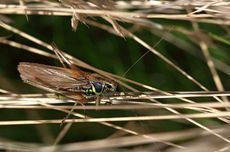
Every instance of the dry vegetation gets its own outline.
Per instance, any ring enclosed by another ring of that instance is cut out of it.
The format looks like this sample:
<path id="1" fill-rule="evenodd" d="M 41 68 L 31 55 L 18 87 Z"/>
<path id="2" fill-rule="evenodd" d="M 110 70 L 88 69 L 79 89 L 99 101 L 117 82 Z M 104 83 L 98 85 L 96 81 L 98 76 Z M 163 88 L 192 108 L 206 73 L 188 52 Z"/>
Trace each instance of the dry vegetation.
<path id="1" fill-rule="evenodd" d="M 39 113 L 26 113 L 31 115 L 29 119 L 15 120 L 8 120 L 0 121 L 0 126 L 27 125 L 32 125 L 37 128 L 38 133 L 41 137 L 42 142 L 33 144 L 29 142 L 13 140 L 9 138 L 0 138 L 0 148 L 9 151 L 117 151 L 145 151 L 147 152 L 158 151 L 166 152 L 195 151 L 222 152 L 230 150 L 229 115 L 230 104 L 227 97 L 230 96 L 230 91 L 225 91 L 223 83 L 225 84 L 219 75 L 220 71 L 226 75 L 229 80 L 230 72 L 229 61 L 221 60 L 221 58 L 215 58 L 210 52 L 210 48 L 214 46 L 221 51 L 221 47 L 213 42 L 230 46 L 230 2 L 222 0 L 195 0 L 191 1 L 183 0 L 168 1 L 148 0 L 125 1 L 101 0 L 62 0 L 58 1 L 52 0 L 0 0 L 0 24 L 1 28 L 41 46 L 38 48 L 12 40 L 7 36 L 2 36 L 0 43 L 25 50 L 30 52 L 51 58 L 57 58 L 52 51 L 51 45 L 15 27 L 11 20 L 11 15 L 19 15 L 26 16 L 29 23 L 29 16 L 34 15 L 51 16 L 71 16 L 71 24 L 73 31 L 78 30 L 79 22 L 83 23 L 87 26 L 95 26 L 108 32 L 113 36 L 118 36 L 127 39 L 132 39 L 138 44 L 144 47 L 147 51 L 135 62 L 131 68 L 145 56 L 152 53 L 156 56 L 172 69 L 176 71 L 200 88 L 198 91 L 188 92 L 165 91 L 158 88 L 137 82 L 124 77 L 126 75 L 120 76 L 101 70 L 78 59 L 66 53 L 65 54 L 72 63 L 80 67 L 99 73 L 116 81 L 123 87 L 130 91 L 124 92 L 118 92 L 111 97 L 102 99 L 102 105 L 95 107 L 94 101 L 83 106 L 79 105 L 74 107 L 75 111 L 70 114 L 74 117 L 65 120 L 65 125 L 62 125 L 58 134 L 52 135 L 47 128 L 52 124 L 60 124 L 64 118 L 54 119 L 50 119 L 45 117 L 39 116 Z M 74 103 L 75 101 L 57 97 L 54 93 L 40 94 L 20 94 L 2 88 L 1 90 L 0 103 L 1 110 L 7 109 L 28 110 L 38 109 L 42 110 L 59 111 L 67 114 L 72 107 L 69 103 Z M 207 76 L 214 82 L 217 91 L 211 91 L 199 81 L 168 58 L 155 49 L 157 45 L 161 45 L 161 41 L 166 41 L 175 45 L 190 54 L 198 58 L 207 64 L 211 77 Z M 97 123 L 115 129 L 114 133 L 108 137 L 93 140 L 60 144 L 64 137 L 72 132 L 70 129 L 73 124 L 80 123 L 84 124 L 90 122 Z M 174 131 L 157 131 L 145 129 L 146 128 L 151 128 L 148 123 L 156 120 L 164 122 L 170 121 L 169 125 L 180 123 L 194 126 L 190 128 L 178 129 Z M 87 110 L 95 110 L 100 111 L 108 110 L 116 112 L 116 110 L 137 110 L 138 114 L 118 115 L 111 117 L 105 115 L 95 118 L 87 115 Z M 162 38 L 153 46 L 144 41 L 142 37 L 136 33 L 146 30 L 155 35 L 157 35 Z M 178 25 L 170 26 L 154 20 L 159 19 L 178 21 L 183 21 L 191 24 L 192 30 Z M 200 24 L 211 25 L 215 25 L 219 28 L 226 31 L 226 35 L 219 36 L 214 33 L 205 31 Z M 185 43 L 181 38 L 172 33 L 177 32 L 186 36 L 200 49 L 195 52 L 190 50 L 191 46 L 189 43 Z M 169 99 L 177 102 L 161 102 L 165 99 Z M 202 52 L 202 57 L 198 56 L 198 51 Z M 115 122 L 126 122 L 125 124 L 113 123 Z M 145 90 L 137 90 L 136 86 Z M 109 105 L 104 103 L 111 101 Z M 81 113 L 77 111 L 82 109 Z M 40 49 L 42 46 L 44 50 Z"/>

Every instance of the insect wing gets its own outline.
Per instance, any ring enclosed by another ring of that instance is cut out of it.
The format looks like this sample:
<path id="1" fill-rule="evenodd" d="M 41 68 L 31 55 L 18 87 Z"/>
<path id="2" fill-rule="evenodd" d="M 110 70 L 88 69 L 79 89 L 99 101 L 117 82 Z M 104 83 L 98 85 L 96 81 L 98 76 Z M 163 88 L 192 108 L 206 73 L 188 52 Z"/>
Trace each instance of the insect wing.
<path id="1" fill-rule="evenodd" d="M 85 75 L 83 75 L 83 71 L 79 72 L 76 70 L 69 69 L 52 66 L 45 65 L 41 64 L 31 63 L 25 62 L 21 62 L 18 66 L 18 70 L 20 73 L 21 78 L 25 81 L 25 82 L 37 87 L 42 88 L 52 89 L 58 91 L 64 91 L 69 89 L 73 89 L 76 91 L 80 91 L 80 87 L 89 85 L 88 79 L 84 76 L 88 73 L 84 72 Z"/>

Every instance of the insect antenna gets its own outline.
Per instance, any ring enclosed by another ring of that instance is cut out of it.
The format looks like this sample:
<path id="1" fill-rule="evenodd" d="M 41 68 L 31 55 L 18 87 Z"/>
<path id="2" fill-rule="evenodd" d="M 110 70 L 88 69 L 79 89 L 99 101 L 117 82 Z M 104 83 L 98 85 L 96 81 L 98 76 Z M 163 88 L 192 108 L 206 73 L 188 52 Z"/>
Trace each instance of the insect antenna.
<path id="1" fill-rule="evenodd" d="M 150 52 L 149 50 L 144 53 L 142 54 L 144 55 L 142 55 L 128 68 L 122 76 L 123 77 L 125 77 L 128 72 L 141 60 Z M 174 26 L 172 26 L 167 32 L 163 34 L 163 36 L 157 41 L 158 42 L 154 44 L 153 48 L 157 47 L 164 39 L 169 32 L 173 30 Z"/>

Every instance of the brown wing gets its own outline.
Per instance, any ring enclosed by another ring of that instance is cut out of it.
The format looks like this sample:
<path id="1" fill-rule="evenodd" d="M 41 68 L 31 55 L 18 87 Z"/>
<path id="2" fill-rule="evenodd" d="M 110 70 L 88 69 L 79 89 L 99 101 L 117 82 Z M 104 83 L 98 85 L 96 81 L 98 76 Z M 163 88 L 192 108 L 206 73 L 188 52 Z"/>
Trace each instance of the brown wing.
<path id="1" fill-rule="evenodd" d="M 37 87 L 49 90 L 51 89 L 53 90 L 62 91 L 68 89 L 73 89 L 77 92 L 82 86 L 86 86 L 89 85 L 89 81 L 86 77 L 87 73 L 82 71 L 80 71 L 64 68 L 34 63 L 22 62 L 18 64 L 18 70 L 20 73 L 21 78 L 25 81 L 25 82 Z"/>

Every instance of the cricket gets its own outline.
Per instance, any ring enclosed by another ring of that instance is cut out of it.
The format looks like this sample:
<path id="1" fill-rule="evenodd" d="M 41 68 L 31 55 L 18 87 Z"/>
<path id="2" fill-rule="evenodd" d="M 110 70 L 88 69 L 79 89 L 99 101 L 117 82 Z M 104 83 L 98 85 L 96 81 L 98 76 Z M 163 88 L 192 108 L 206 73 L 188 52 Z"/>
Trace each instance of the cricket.
<path id="1" fill-rule="evenodd" d="M 60 67 L 28 62 L 20 62 L 18 66 L 18 70 L 21 78 L 24 82 L 36 87 L 63 95 L 81 103 L 85 103 L 91 101 L 95 101 L 98 105 L 100 101 L 100 97 L 110 94 L 115 92 L 118 84 L 114 81 L 99 74 L 84 71 L 72 64 L 70 60 L 66 57 L 62 51 L 57 48 L 55 44 L 52 44 L 53 50 L 61 63 L 62 63 L 63 67 Z"/>

